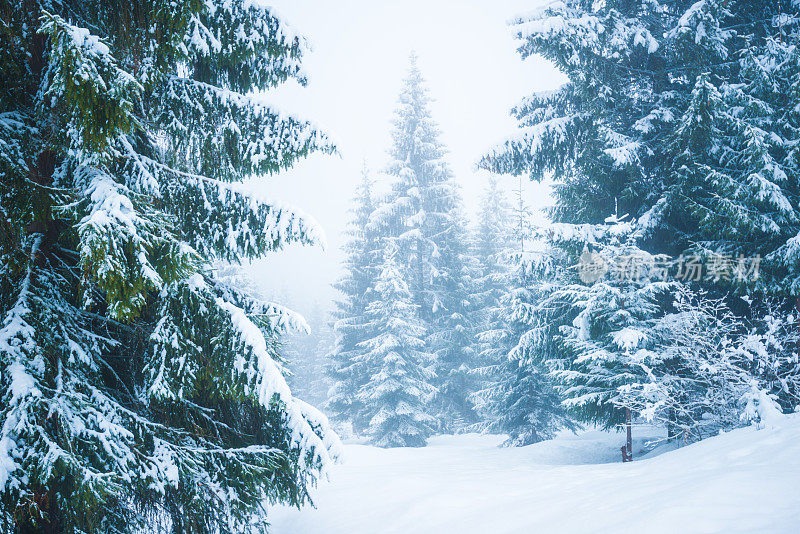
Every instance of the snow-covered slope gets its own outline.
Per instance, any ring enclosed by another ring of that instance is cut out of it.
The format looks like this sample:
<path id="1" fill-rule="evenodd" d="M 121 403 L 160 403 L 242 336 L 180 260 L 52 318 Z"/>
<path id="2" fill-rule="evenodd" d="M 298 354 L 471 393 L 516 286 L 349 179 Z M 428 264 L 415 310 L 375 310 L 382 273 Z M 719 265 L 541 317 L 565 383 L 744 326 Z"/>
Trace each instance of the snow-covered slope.
<path id="1" fill-rule="evenodd" d="M 445 533 L 467 534 L 536 533 L 800 533 L 800 414 L 787 417 L 780 428 L 738 430 L 631 464 L 619 463 L 623 435 L 596 431 L 562 435 L 554 440 L 522 448 L 498 448 L 500 437 L 471 435 L 432 438 L 429 446 L 421 449 L 379 449 L 361 445 L 347 445 L 345 463 L 332 469 L 331 480 L 315 491 L 316 508 L 273 510 L 273 532 L 277 534 L 412 534 Z"/>

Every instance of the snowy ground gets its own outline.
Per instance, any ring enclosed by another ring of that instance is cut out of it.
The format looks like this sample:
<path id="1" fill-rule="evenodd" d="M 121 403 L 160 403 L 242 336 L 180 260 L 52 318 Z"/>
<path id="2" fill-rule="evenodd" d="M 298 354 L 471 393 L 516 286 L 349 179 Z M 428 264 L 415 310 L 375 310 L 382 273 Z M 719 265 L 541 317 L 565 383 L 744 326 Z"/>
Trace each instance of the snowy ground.
<path id="1" fill-rule="evenodd" d="M 346 461 L 333 469 L 330 482 L 322 485 L 314 494 L 317 508 L 294 509 L 280 508 L 274 511 L 272 532 L 279 534 L 402 534 L 603 533 L 800 533 L 800 414 L 791 416 L 778 429 L 743 429 L 658 455 L 652 453 L 631 464 L 619 463 L 623 435 L 594 431 L 575 436 L 568 433 L 550 441 L 523 448 L 498 448 L 501 437 L 470 435 L 437 437 L 426 448 L 384 450 L 361 445 L 346 445 Z"/>

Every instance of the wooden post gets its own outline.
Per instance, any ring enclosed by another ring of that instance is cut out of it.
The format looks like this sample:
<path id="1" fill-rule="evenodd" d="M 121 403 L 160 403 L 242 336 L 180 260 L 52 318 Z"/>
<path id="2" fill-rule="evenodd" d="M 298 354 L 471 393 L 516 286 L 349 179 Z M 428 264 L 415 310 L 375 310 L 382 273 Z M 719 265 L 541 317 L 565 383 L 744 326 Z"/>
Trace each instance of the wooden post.
<path id="1" fill-rule="evenodd" d="M 632 440 L 631 417 L 631 412 L 629 408 L 626 408 L 625 411 L 626 439 L 626 461 L 632 461 Z"/>
<path id="2" fill-rule="evenodd" d="M 632 443 L 631 420 L 631 413 L 629 408 L 625 408 L 626 444 L 621 447 L 620 448 L 622 455 L 622 459 L 623 463 L 632 461 Z"/>

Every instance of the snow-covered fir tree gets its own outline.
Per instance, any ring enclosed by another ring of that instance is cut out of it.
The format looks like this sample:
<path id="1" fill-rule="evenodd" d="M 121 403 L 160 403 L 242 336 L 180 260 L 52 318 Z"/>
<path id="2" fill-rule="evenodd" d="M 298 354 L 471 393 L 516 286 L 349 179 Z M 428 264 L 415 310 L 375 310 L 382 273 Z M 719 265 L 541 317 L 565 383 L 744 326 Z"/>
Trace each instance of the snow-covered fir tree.
<path id="1" fill-rule="evenodd" d="M 370 321 L 367 312 L 367 308 L 372 298 L 372 292 L 379 276 L 383 258 L 383 248 L 378 228 L 369 220 L 377 206 L 372 178 L 365 167 L 352 207 L 348 230 L 349 240 L 345 246 L 344 274 L 335 286 L 341 294 L 334 316 L 335 345 L 329 356 L 328 376 L 332 382 L 326 409 L 339 424 L 351 423 L 356 434 L 365 431 L 367 421 L 363 416 L 363 407 L 357 395 L 369 376 L 360 363 L 363 349 L 359 344 L 366 339 L 369 332 L 367 325 Z"/>
<path id="2" fill-rule="evenodd" d="M 409 74 L 404 81 L 395 115 L 388 173 L 395 178 L 389 198 L 374 214 L 372 219 L 385 235 L 396 238 L 399 262 L 422 320 L 428 330 L 426 342 L 429 351 L 435 354 L 434 369 L 438 391 L 435 408 L 442 430 L 455 430 L 475 421 L 475 415 L 467 398 L 471 389 L 469 371 L 474 354 L 469 316 L 471 308 L 472 277 L 475 273 L 475 264 L 470 260 L 467 228 L 459 188 L 445 159 L 445 148 L 440 140 L 439 128 L 431 116 L 429 95 L 415 57 L 412 53 Z"/>
<path id="3" fill-rule="evenodd" d="M 777 152 L 786 169 L 790 171 L 781 186 L 786 189 L 787 184 L 793 187 L 791 194 L 785 195 L 794 203 L 797 198 L 797 175 L 800 165 L 800 49 L 797 45 L 800 40 L 800 15 L 796 8 L 794 12 L 784 12 L 775 20 L 777 33 L 769 35 L 762 53 L 747 55 L 745 64 L 747 71 L 752 73 L 751 91 L 761 101 L 769 105 L 768 113 L 762 113 L 761 117 L 773 143 L 777 139 L 782 141 Z M 776 281 L 781 289 L 794 296 L 800 295 L 800 231 L 787 240 L 779 249 L 767 256 L 766 269 L 774 269 L 766 279 L 765 288 Z M 797 229 L 792 228 L 783 230 L 787 234 Z M 772 136 L 773 131 L 777 131 L 777 136 Z"/>
<path id="4" fill-rule="evenodd" d="M 522 55 L 541 54 L 555 63 L 570 79 L 558 91 L 533 95 L 514 110 L 522 128 L 522 133 L 486 157 L 482 165 L 495 171 L 542 176 L 550 170 L 556 174 L 554 221 L 597 224 L 616 207 L 639 222 L 647 251 L 677 256 L 689 250 L 769 258 L 763 273 L 776 274 L 762 279 L 764 289 L 771 292 L 784 286 L 784 274 L 796 257 L 786 242 L 798 234 L 798 196 L 795 164 L 796 120 L 791 114 L 796 57 L 797 27 L 796 8 L 769 0 L 753 2 L 720 0 L 667 2 L 615 1 L 591 4 L 573 0 L 548 5 L 516 22 Z"/>
<path id="5" fill-rule="evenodd" d="M 503 410 L 502 395 L 497 391 L 509 381 L 513 381 L 505 365 L 513 344 L 506 320 L 507 305 L 503 300 L 510 290 L 512 279 L 511 249 L 513 245 L 512 228 L 513 223 L 511 206 L 496 177 L 492 176 L 481 198 L 473 243 L 473 253 L 479 267 L 479 275 L 476 279 L 472 323 L 475 330 L 476 362 L 471 372 L 476 378 L 477 389 L 470 397 L 481 420 L 475 425 L 479 430 L 496 429 L 499 412 Z"/>
<path id="6" fill-rule="evenodd" d="M 553 437 L 556 431 L 563 428 L 572 429 L 577 428 L 561 402 L 545 363 L 544 350 L 537 335 L 541 328 L 531 310 L 537 303 L 539 285 L 543 283 L 541 273 L 546 270 L 541 255 L 536 253 L 511 255 L 516 268 L 511 272 L 509 290 L 500 298 L 493 311 L 490 327 L 479 335 L 481 349 L 481 362 L 486 366 L 476 369 L 486 380 L 483 388 L 472 395 L 478 411 L 484 416 L 479 426 L 485 431 L 509 435 L 506 445 L 523 446 Z"/>
<path id="7" fill-rule="evenodd" d="M 326 374 L 329 361 L 328 356 L 333 350 L 334 337 L 330 324 L 329 317 L 321 303 L 314 302 L 309 313 L 305 317 L 308 324 L 308 332 L 298 332 L 285 337 L 283 344 L 283 351 L 288 362 L 287 366 L 290 372 L 287 382 L 294 394 L 314 406 L 322 407 L 327 403 L 329 389 L 331 385 Z"/>
<path id="8" fill-rule="evenodd" d="M 292 395 L 285 380 L 278 338 L 303 321 L 278 304 L 260 302 L 214 278 L 210 266 L 218 260 L 235 262 L 260 256 L 290 243 L 316 243 L 316 226 L 288 209 L 249 197 L 236 184 L 245 177 L 280 172 L 311 152 L 332 150 L 325 136 L 308 123 L 273 110 L 252 95 L 292 78 L 305 82 L 300 63 L 305 42 L 268 9 L 240 0 L 195 2 L 35 1 L 4 4 L 0 50 L 0 226 L 0 504 L 0 530 L 7 532 L 264 532 L 269 503 L 298 505 L 307 502 L 309 486 L 337 453 L 338 441 L 322 414 Z"/>
<path id="9" fill-rule="evenodd" d="M 724 290 L 751 296 L 762 310 L 765 293 L 773 293 L 783 306 L 778 316 L 786 316 L 797 296 L 796 274 L 798 262 L 797 119 L 796 114 L 798 21 L 796 5 L 771 1 L 614 1 L 590 3 L 570 0 L 547 5 L 515 21 L 522 55 L 543 54 L 568 76 L 569 81 L 556 91 L 532 95 L 513 110 L 522 132 L 485 157 L 482 166 L 493 171 L 536 178 L 554 173 L 556 204 L 550 215 L 556 223 L 549 239 L 554 248 L 575 260 L 582 252 L 566 242 L 591 243 L 608 212 L 629 213 L 640 237 L 635 244 L 652 257 L 683 260 L 696 253 L 704 271 L 692 284 L 721 295 Z M 574 402 L 582 398 L 590 412 L 611 422 L 619 411 L 596 411 L 591 398 L 602 399 L 601 406 L 621 406 L 612 382 L 635 384 L 641 377 L 642 365 L 609 373 L 605 366 L 592 369 L 590 363 L 603 353 L 662 357 L 656 350 L 657 331 L 653 330 L 625 351 L 610 338 L 596 345 L 603 336 L 598 320 L 608 326 L 607 336 L 617 328 L 600 316 L 599 310 L 623 310 L 613 296 L 624 288 L 606 284 L 610 290 L 603 298 L 596 283 L 584 292 L 566 293 L 556 301 L 571 299 L 585 308 L 593 301 L 600 306 L 589 318 L 590 338 L 582 340 L 582 324 L 561 323 L 565 358 L 556 374 L 576 384 L 564 391 Z M 763 259 L 760 276 L 737 277 L 736 262 L 743 258 Z M 746 316 L 732 295 L 727 305 L 737 319 L 763 324 L 767 318 Z M 720 276 L 708 273 L 708 264 L 721 254 L 728 262 L 729 270 Z M 662 313 L 669 308 L 675 296 L 657 299 Z M 547 314 L 541 321 L 557 324 L 567 316 Z M 648 314 L 633 313 L 628 319 L 642 322 Z M 639 332 L 650 329 L 645 323 L 628 326 Z M 639 298 L 642 313 L 652 304 Z M 627 296 L 625 306 L 638 301 Z M 595 393 L 586 385 L 599 385 Z M 556 287 L 567 282 L 556 279 Z"/>
<path id="10" fill-rule="evenodd" d="M 327 356 L 332 350 L 333 335 L 328 316 L 323 305 L 315 301 L 303 317 L 298 317 L 298 326 L 280 338 L 280 353 L 287 363 L 285 367 L 288 371 L 287 382 L 293 394 L 316 407 L 324 407 L 330 385 L 325 375 Z M 215 267 L 215 275 L 218 280 L 239 290 L 251 298 L 261 301 L 286 303 L 291 310 L 297 307 L 286 286 L 268 289 L 255 282 L 248 270 L 239 265 L 220 263 Z"/>
<path id="11" fill-rule="evenodd" d="M 551 243 L 559 243 L 561 254 L 546 285 L 540 289 L 541 297 L 530 310 L 534 322 L 544 328 L 533 332 L 530 340 L 544 355 L 553 375 L 560 383 L 559 390 L 565 398 L 564 405 L 570 407 L 580 419 L 609 427 L 624 424 L 630 429 L 632 414 L 628 404 L 622 402 L 620 391 L 641 379 L 644 373 L 640 361 L 657 340 L 654 332 L 656 320 L 662 315 L 663 302 L 674 283 L 664 279 L 666 274 L 658 260 L 638 247 L 639 234 L 634 223 L 626 221 L 626 216 L 611 215 L 603 225 L 582 225 L 554 224 L 548 230 Z M 631 454 L 629 441 L 626 455 Z"/>
<path id="12" fill-rule="evenodd" d="M 512 208 L 505 192 L 501 187 L 497 177 L 491 176 L 481 198 L 473 242 L 472 253 L 478 266 L 478 273 L 475 279 L 473 299 L 473 324 L 477 332 L 486 330 L 490 323 L 493 309 L 508 289 L 509 257 L 510 248 L 517 244 L 512 242 L 512 227 L 515 223 L 512 219 Z"/>
<path id="13" fill-rule="evenodd" d="M 479 285 L 485 289 L 484 308 L 478 322 L 479 365 L 473 372 L 482 378 L 481 388 L 470 396 L 483 420 L 475 426 L 485 431 L 510 435 L 506 445 L 522 446 L 549 438 L 560 428 L 574 428 L 548 375 L 540 348 L 533 345 L 533 331 L 537 328 L 531 310 L 538 295 L 539 286 L 546 279 L 547 267 L 544 254 L 525 250 L 525 246 L 532 247 L 533 237 L 530 210 L 524 201 L 522 187 L 518 192 L 517 202 L 512 209 L 502 196 L 493 179 L 484 197 L 480 210 L 479 243 L 486 242 L 477 249 L 485 274 Z"/>
<path id="14" fill-rule="evenodd" d="M 692 216 L 683 216 L 674 228 L 702 252 L 723 253 L 733 256 L 769 253 L 786 238 L 780 235 L 797 223 L 794 204 L 788 199 L 797 195 L 785 172 L 773 156 L 779 150 L 769 132 L 760 127 L 769 119 L 762 115 L 771 114 L 769 105 L 738 87 L 716 86 L 707 72 L 699 75 L 692 90 L 688 107 L 680 119 L 672 136 L 672 164 L 669 168 L 676 183 L 665 197 L 670 204 L 682 205 Z"/>
<path id="15" fill-rule="evenodd" d="M 436 391 L 430 382 L 434 375 L 429 369 L 433 355 L 426 352 L 425 328 L 418 316 L 418 307 L 413 302 L 411 293 L 396 260 L 397 250 L 392 239 L 387 239 L 381 271 L 372 293 L 373 297 L 367 308 L 370 336 L 359 344 L 365 350 L 358 363 L 369 372 L 369 379 L 360 389 L 358 396 L 368 422 L 366 433 L 372 443 L 380 447 L 425 446 L 427 437 L 432 434 L 436 420 L 428 412 L 428 404 Z"/>
<path id="16" fill-rule="evenodd" d="M 619 403 L 642 415 L 647 421 L 665 423 L 669 435 L 685 443 L 705 438 L 754 420 L 762 424 L 770 424 L 784 412 L 793 412 L 800 403 L 800 366 L 797 361 L 798 324 L 795 314 L 783 314 L 778 306 L 771 306 L 769 310 L 758 310 L 750 314 L 754 321 L 737 316 L 723 298 L 711 298 L 706 292 L 693 290 L 686 285 L 677 286 L 673 310 L 659 318 L 651 332 L 652 338 L 649 348 L 637 353 L 637 362 L 644 372 L 637 380 L 621 388 Z"/>

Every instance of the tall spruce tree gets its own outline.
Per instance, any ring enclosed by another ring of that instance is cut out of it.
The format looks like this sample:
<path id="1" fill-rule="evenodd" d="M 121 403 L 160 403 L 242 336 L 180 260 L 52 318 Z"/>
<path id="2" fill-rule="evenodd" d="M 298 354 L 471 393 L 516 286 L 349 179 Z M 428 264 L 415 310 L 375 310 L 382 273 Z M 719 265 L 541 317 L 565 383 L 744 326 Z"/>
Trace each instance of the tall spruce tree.
<path id="1" fill-rule="evenodd" d="M 329 322 L 329 317 L 324 306 L 315 301 L 306 319 L 309 331 L 296 333 L 285 338 L 283 344 L 283 352 L 288 362 L 287 366 L 291 372 L 287 381 L 293 393 L 314 406 L 324 406 L 327 401 L 330 384 L 326 374 L 328 361 L 328 355 L 332 352 L 333 334 Z"/>
<path id="2" fill-rule="evenodd" d="M 485 431 L 508 434 L 506 445 L 523 446 L 552 437 L 559 428 L 575 428 L 566 412 L 547 372 L 541 347 L 534 344 L 539 328 L 531 311 L 541 293 L 540 285 L 547 281 L 547 264 L 542 253 L 525 250 L 524 246 L 532 247 L 534 243 L 529 209 L 524 201 L 520 187 L 518 202 L 513 209 L 498 196 L 496 183 L 492 182 L 482 203 L 481 220 L 489 222 L 480 225 L 488 243 L 478 249 L 492 251 L 488 259 L 483 259 L 481 263 L 488 266 L 490 275 L 482 279 L 481 287 L 494 288 L 481 317 L 478 339 L 480 358 L 475 374 L 482 378 L 481 388 L 471 397 L 483 419 L 477 426 Z"/>
<path id="3" fill-rule="evenodd" d="M 800 170 L 800 47 L 800 8 L 795 7 L 794 12 L 786 10 L 776 17 L 773 28 L 777 30 L 767 37 L 763 52 L 747 54 L 744 59 L 745 71 L 749 76 L 748 92 L 753 93 L 757 99 L 769 106 L 760 116 L 772 141 L 781 140 L 778 161 L 783 163 L 787 172 L 787 178 L 782 185 L 785 190 L 788 183 L 794 187 L 787 196 L 793 204 L 797 202 L 797 177 Z M 794 296 L 800 295 L 800 231 L 790 237 L 780 248 L 766 257 L 767 270 L 773 269 L 765 279 L 765 286 L 776 283 L 780 288 Z M 789 228 L 784 230 L 788 235 L 797 228 Z M 772 136 L 773 131 L 777 132 L 777 136 Z"/>
<path id="4" fill-rule="evenodd" d="M 442 430 L 457 429 L 475 421 L 475 415 L 467 399 L 470 389 L 469 369 L 474 358 L 469 317 L 471 306 L 470 297 L 475 266 L 470 260 L 465 220 L 459 188 L 445 159 L 445 148 L 440 141 L 438 127 L 431 116 L 429 96 L 422 75 L 412 53 L 410 71 L 403 84 L 395 117 L 388 173 L 395 178 L 388 200 L 375 212 L 373 219 L 385 235 L 395 238 L 398 249 L 398 260 L 420 315 L 429 332 L 426 341 L 429 351 L 435 354 L 434 369 L 438 391 L 435 406 Z"/>
<path id="5" fill-rule="evenodd" d="M 312 243 L 318 239 L 314 226 L 289 210 L 248 197 L 235 185 L 246 177 L 279 172 L 314 150 L 331 151 L 328 139 L 310 124 L 276 112 L 251 95 L 292 78 L 305 82 L 300 64 L 305 42 L 269 10 L 241 0 L 174 3 L 160 0 L 142 2 L 35 0 L 3 4 L 0 37 L 0 226 L 0 421 L 0 529 L 6 532 L 260 532 L 267 527 L 267 505 L 278 502 L 299 505 L 308 500 L 308 488 L 337 450 L 337 440 L 321 414 L 292 395 L 284 380 L 278 336 L 301 321 L 279 305 L 259 302 L 214 278 L 209 267 L 216 260 L 238 261 L 257 257 L 291 242 Z"/>
<path id="6" fill-rule="evenodd" d="M 494 171 L 538 178 L 554 172 L 556 205 L 550 214 L 556 223 L 549 238 L 561 262 L 574 260 L 582 253 L 575 243 L 591 243 L 608 212 L 629 213 L 641 237 L 636 244 L 653 257 L 698 254 L 702 263 L 712 263 L 716 254 L 733 260 L 762 257 L 761 277 L 715 276 L 707 271 L 694 284 L 721 295 L 731 289 L 760 300 L 763 292 L 797 298 L 798 230 L 797 152 L 796 89 L 798 26 L 797 5 L 785 2 L 732 0 L 684 1 L 611 1 L 596 3 L 569 0 L 548 5 L 516 22 L 522 55 L 542 54 L 565 73 L 570 81 L 554 92 L 533 95 L 514 109 L 522 133 L 485 157 L 481 165 Z M 565 348 L 568 362 L 590 362 L 600 350 L 593 339 L 581 340 L 569 314 L 543 312 L 541 320 L 576 336 Z M 603 382 L 608 373 L 603 368 L 585 375 L 586 383 Z M 572 368 L 573 374 L 561 373 L 561 378 L 579 377 L 583 371 Z M 608 397 L 602 404 L 611 409 L 620 399 Z"/>
<path id="7" fill-rule="evenodd" d="M 772 0 L 750 1 L 707 0 L 703 2 L 613 1 L 590 5 L 576 0 L 550 5 L 516 22 L 523 56 L 540 53 L 555 63 L 570 79 L 556 92 L 534 95 L 514 109 L 524 131 L 484 159 L 483 165 L 496 171 L 540 177 L 553 170 L 557 179 L 554 218 L 558 222 L 599 224 L 615 208 L 636 218 L 644 235 L 643 245 L 648 251 L 676 256 L 688 252 L 770 257 L 763 272 L 776 274 L 763 280 L 762 289 L 773 291 L 785 286 L 783 274 L 793 254 L 775 252 L 798 233 L 798 197 L 792 153 L 797 137 L 785 110 L 791 109 L 792 83 L 787 76 L 796 66 L 792 45 L 797 39 L 796 7 Z"/>
<path id="8" fill-rule="evenodd" d="M 334 313 L 334 331 L 336 335 L 335 345 L 329 357 L 328 375 L 332 382 L 326 408 L 340 424 L 351 423 L 356 434 L 366 431 L 367 421 L 363 415 L 363 406 L 357 395 L 369 376 L 360 361 L 364 350 L 359 344 L 366 339 L 369 331 L 367 326 L 370 321 L 366 310 L 373 296 L 372 292 L 379 275 L 382 262 L 383 249 L 377 226 L 369 220 L 377 206 L 372 178 L 365 167 L 351 210 L 351 219 L 348 231 L 350 238 L 345 248 L 344 276 L 335 284 L 342 296 Z"/>
<path id="9" fill-rule="evenodd" d="M 397 249 L 392 240 L 387 238 L 385 254 L 378 279 L 374 287 L 373 298 L 368 309 L 370 336 L 359 344 L 365 352 L 359 359 L 369 374 L 369 378 L 359 391 L 358 398 L 362 401 L 368 420 L 367 434 L 373 444 L 381 447 L 424 446 L 428 436 L 432 433 L 435 419 L 427 413 L 427 405 L 436 390 L 430 383 L 433 373 L 428 369 L 432 355 L 426 352 L 425 328 L 418 317 L 418 308 L 413 302 L 409 288 L 396 261 Z"/>
<path id="10" fill-rule="evenodd" d="M 499 184 L 499 178 L 492 176 L 481 199 L 474 239 L 474 255 L 479 266 L 479 276 L 476 280 L 475 305 L 472 320 L 475 329 L 476 363 L 471 372 L 476 378 L 477 390 L 473 392 L 470 398 L 481 418 L 476 427 L 482 430 L 495 430 L 498 415 L 504 407 L 498 388 L 512 380 L 505 364 L 513 344 L 505 322 L 506 303 L 502 301 L 511 288 L 512 270 L 511 249 L 515 245 L 512 230 L 511 206 Z M 506 430 L 497 429 L 500 433 Z"/>
<path id="11" fill-rule="evenodd" d="M 498 177 L 491 176 L 488 184 L 483 193 L 479 208 L 472 253 L 478 265 L 478 275 L 474 283 L 475 291 L 473 298 L 474 313 L 473 324 L 478 332 L 485 331 L 490 324 L 494 308 L 508 289 L 509 253 L 513 244 L 512 228 L 513 224 L 511 206 L 505 193 L 500 186 Z"/>
<path id="12" fill-rule="evenodd" d="M 482 367 L 476 371 L 485 379 L 483 388 L 473 394 L 472 398 L 483 419 L 478 426 L 484 431 L 509 435 L 505 445 L 524 446 L 552 437 L 561 428 L 572 429 L 576 428 L 565 408 L 545 365 L 544 350 L 537 335 L 542 328 L 535 320 L 531 310 L 538 302 L 538 286 L 542 283 L 541 272 L 542 266 L 536 256 L 516 254 L 513 260 L 517 267 L 510 275 L 510 289 L 500 298 L 493 311 L 490 328 L 480 334 Z"/>
<path id="13" fill-rule="evenodd" d="M 545 290 L 546 297 L 537 305 L 552 317 L 561 314 L 554 322 L 560 326 L 555 337 L 557 352 L 547 360 L 562 385 L 560 389 L 565 398 L 565 405 L 575 408 L 582 419 L 608 426 L 630 423 L 630 415 L 620 401 L 620 390 L 640 379 L 644 371 L 638 361 L 656 341 L 655 321 L 663 312 L 663 298 L 675 284 L 664 279 L 665 274 L 656 259 L 638 247 L 637 241 L 640 237 L 634 224 L 614 214 L 602 225 L 558 225 L 551 229 L 553 241 L 561 242 L 563 249 L 574 251 L 566 256 L 568 262 L 578 267 Z"/>

